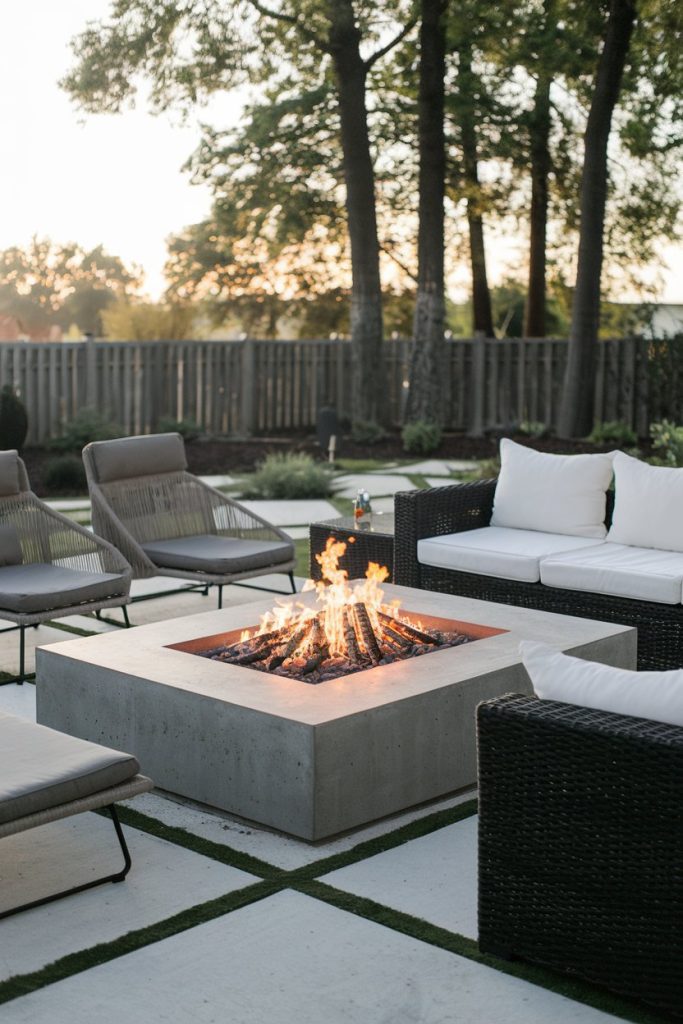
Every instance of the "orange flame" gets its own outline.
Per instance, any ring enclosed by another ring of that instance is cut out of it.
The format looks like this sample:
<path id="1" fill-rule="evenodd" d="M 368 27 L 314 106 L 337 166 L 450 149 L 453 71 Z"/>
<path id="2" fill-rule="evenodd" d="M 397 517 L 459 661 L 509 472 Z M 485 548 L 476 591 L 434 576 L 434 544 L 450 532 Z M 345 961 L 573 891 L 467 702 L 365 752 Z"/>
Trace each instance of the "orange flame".
<path id="1" fill-rule="evenodd" d="M 302 626 L 321 612 L 325 637 L 331 657 L 344 657 L 348 654 L 344 631 L 346 612 L 359 602 L 365 604 L 373 628 L 380 632 L 381 628 L 377 613 L 395 614 L 399 601 L 385 604 L 383 591 L 379 585 L 389 577 L 389 569 L 371 561 L 368 565 L 364 581 L 352 587 L 348 584 L 348 571 L 339 567 L 339 561 L 346 551 L 348 545 L 329 536 L 324 551 L 316 555 L 316 560 L 321 567 L 321 581 L 306 580 L 302 591 L 316 590 L 316 605 L 310 608 L 298 602 L 277 605 L 262 617 L 259 627 L 252 633 L 246 629 L 241 636 L 241 642 L 253 636 L 287 628 L 289 638 L 293 638 Z M 310 655 L 313 638 L 310 633 L 306 640 L 292 652 L 292 657 Z"/>

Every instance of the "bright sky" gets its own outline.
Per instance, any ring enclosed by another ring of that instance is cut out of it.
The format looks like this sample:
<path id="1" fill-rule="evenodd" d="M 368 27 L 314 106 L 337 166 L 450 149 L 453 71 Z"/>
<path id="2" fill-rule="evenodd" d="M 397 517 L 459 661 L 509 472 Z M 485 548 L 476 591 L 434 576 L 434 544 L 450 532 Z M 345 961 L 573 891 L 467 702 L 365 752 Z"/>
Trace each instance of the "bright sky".
<path id="1" fill-rule="evenodd" d="M 167 236 L 206 216 L 211 198 L 206 188 L 192 185 L 180 168 L 199 142 L 199 118 L 225 128 L 238 120 L 242 102 L 238 96 L 220 96 L 192 122 L 182 125 L 174 115 L 151 116 L 142 98 L 137 109 L 118 115 L 81 115 L 57 84 L 71 63 L 69 41 L 90 21 L 108 14 L 110 0 L 0 0 L 0 36 L 3 45 L 0 66 L 0 122 L 3 138 L 0 166 L 0 248 L 26 244 L 34 234 L 61 242 L 74 241 L 88 248 L 102 243 L 109 252 L 145 268 L 147 290 L 155 299 L 162 293 Z M 665 286 L 659 301 L 683 303 L 683 248 L 668 246 L 662 252 Z M 491 281 L 505 275 L 504 260 L 514 269 L 519 263 L 519 240 L 490 236 Z M 634 296 L 623 294 L 614 298 L 630 299 Z"/>
<path id="2" fill-rule="evenodd" d="M 174 115 L 151 116 L 142 99 L 135 110 L 119 115 L 82 115 L 56 83 L 71 64 L 69 41 L 90 21 L 108 14 L 109 0 L 2 0 L 0 7 L 0 36 L 3 45 L 0 66 L 0 122 L 3 140 L 0 168 L 0 248 L 27 243 L 34 233 L 61 242 L 74 241 L 88 248 L 103 243 L 109 252 L 146 269 L 146 288 L 154 298 L 162 292 L 166 236 L 206 216 L 211 196 L 206 188 L 192 185 L 180 168 L 199 142 L 198 121 L 183 126 Z M 239 102 L 225 95 L 199 116 L 225 126 L 234 123 L 241 110 Z"/>

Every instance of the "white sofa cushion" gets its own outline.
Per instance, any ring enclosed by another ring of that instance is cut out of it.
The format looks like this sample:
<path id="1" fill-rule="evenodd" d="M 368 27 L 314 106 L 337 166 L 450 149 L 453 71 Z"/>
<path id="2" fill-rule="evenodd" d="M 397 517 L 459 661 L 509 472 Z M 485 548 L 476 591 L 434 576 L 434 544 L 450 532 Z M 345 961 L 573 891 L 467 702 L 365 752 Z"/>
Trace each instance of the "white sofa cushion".
<path id="1" fill-rule="evenodd" d="M 652 466 L 619 452 L 614 456 L 615 484 L 615 505 L 612 523 L 607 539 L 612 542 L 669 551 L 683 552 L 683 469 Z"/>
<path id="2" fill-rule="evenodd" d="M 491 526 L 542 531 L 582 537 L 605 539 L 605 531 L 606 493 L 612 478 L 612 454 L 578 455 L 565 456 L 540 453 L 503 438 L 500 443 L 501 469 L 495 492 Z"/>
<path id="3" fill-rule="evenodd" d="M 490 526 L 473 530 L 419 540 L 417 547 L 418 562 L 429 565 L 524 582 L 538 582 L 540 578 L 540 562 L 543 557 L 556 553 L 592 545 L 602 546 L 602 541 L 543 532 Z"/>
<path id="4" fill-rule="evenodd" d="M 606 542 L 596 546 L 549 556 L 540 562 L 540 581 L 547 586 L 669 604 L 680 604 L 683 598 L 683 554 Z"/>
<path id="5" fill-rule="evenodd" d="M 683 726 L 683 670 L 637 672 L 604 665 L 565 655 L 544 644 L 523 640 L 520 644 L 520 652 L 535 693 L 539 698 L 557 701 Z"/>

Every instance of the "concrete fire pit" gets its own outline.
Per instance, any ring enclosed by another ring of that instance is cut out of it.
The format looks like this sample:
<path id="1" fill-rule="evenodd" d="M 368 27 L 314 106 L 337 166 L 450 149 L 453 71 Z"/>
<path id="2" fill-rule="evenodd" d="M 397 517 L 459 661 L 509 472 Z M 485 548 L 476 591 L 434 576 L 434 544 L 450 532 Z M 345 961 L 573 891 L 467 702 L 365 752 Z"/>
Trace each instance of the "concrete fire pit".
<path id="1" fill-rule="evenodd" d="M 631 628 L 383 584 L 387 601 L 398 597 L 407 610 L 505 631 L 459 647 L 438 650 L 419 658 L 376 667 L 316 686 L 243 667 L 210 661 L 170 646 L 254 626 L 273 603 L 269 600 L 52 645 L 37 651 L 37 721 L 78 736 L 132 752 L 160 788 L 310 840 L 319 840 L 433 798 L 471 786 L 476 780 L 474 710 L 479 701 L 507 692 L 529 692 L 530 686 L 517 652 L 520 639 L 542 640 L 568 652 L 621 667 L 635 668 L 637 632 Z M 292 598 L 307 604 L 315 601 L 314 593 Z"/>

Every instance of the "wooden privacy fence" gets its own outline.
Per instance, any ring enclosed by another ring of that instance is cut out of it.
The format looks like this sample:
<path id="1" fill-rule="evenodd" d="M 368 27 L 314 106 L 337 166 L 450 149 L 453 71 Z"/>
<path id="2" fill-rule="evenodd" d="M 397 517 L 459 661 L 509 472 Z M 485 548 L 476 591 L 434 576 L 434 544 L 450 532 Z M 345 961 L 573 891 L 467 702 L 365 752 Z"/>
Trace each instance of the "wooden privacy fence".
<path id="1" fill-rule="evenodd" d="M 297 341 L 248 340 L 241 341 L 0 343 L 0 385 L 12 384 L 26 405 L 29 417 L 29 444 L 38 444 L 59 435 L 80 409 L 92 407 L 127 434 L 153 432 L 162 419 L 193 419 L 209 434 L 238 436 L 314 428 L 319 408 L 332 406 L 342 420 L 349 418 L 351 407 L 351 344 L 345 340 Z M 447 341 L 444 380 L 447 429 L 474 432 L 531 421 L 553 425 L 557 417 L 567 354 L 567 340 L 473 339 Z M 596 420 L 622 420 L 645 436 L 650 422 L 664 417 L 681 421 L 683 417 L 683 336 L 668 340 L 618 339 L 599 342 L 595 380 Z M 386 341 L 387 391 L 391 424 L 400 425 L 406 395 L 410 342 L 405 340 Z"/>

